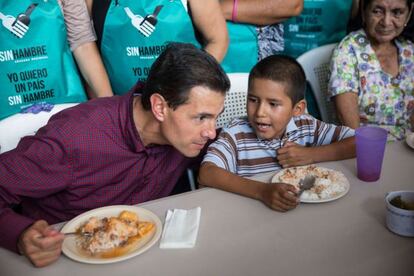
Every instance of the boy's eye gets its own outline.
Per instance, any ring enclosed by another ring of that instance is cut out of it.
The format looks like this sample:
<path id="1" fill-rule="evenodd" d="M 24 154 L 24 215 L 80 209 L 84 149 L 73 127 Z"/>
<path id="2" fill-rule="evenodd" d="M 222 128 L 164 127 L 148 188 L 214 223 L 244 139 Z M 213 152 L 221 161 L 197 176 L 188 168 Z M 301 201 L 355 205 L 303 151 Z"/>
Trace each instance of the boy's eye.
<path id="1" fill-rule="evenodd" d="M 270 106 L 275 107 L 281 105 L 277 102 L 270 102 Z"/>

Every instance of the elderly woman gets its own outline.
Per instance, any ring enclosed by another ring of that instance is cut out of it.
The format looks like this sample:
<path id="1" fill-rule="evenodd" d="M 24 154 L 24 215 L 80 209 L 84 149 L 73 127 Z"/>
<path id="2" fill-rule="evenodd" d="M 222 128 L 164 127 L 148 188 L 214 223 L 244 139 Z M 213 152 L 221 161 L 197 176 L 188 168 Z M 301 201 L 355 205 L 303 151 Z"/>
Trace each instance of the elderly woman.
<path id="1" fill-rule="evenodd" d="M 404 30 L 410 19 L 413 7 L 413 0 L 366 0 L 361 2 L 359 14 L 360 19 L 358 29 L 343 39 L 334 52 L 331 65 L 331 76 L 329 84 L 329 90 L 337 109 L 337 114 L 341 122 L 345 125 L 356 128 L 362 125 L 376 125 L 388 130 L 390 140 L 399 140 L 404 139 L 406 130 L 413 127 L 414 93 L 414 45 L 405 34 Z"/>

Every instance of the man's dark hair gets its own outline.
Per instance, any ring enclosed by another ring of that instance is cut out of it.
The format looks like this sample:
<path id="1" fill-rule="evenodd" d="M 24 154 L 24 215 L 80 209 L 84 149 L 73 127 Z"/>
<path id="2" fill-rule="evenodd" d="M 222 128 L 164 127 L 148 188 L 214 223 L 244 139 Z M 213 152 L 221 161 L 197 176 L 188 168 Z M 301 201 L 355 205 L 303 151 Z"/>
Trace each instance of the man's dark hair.
<path id="1" fill-rule="evenodd" d="M 287 56 L 281 55 L 273 55 L 265 58 L 256 64 L 252 69 L 249 75 L 249 90 L 251 87 L 252 81 L 255 79 L 265 79 L 280 83 L 286 84 L 286 92 L 291 100 L 293 105 L 304 99 L 305 90 L 306 86 L 306 79 L 304 71 L 299 63 L 293 58 Z"/>
<path id="2" fill-rule="evenodd" d="M 151 110 L 150 96 L 156 92 L 163 96 L 169 106 L 174 109 L 188 101 L 189 93 L 191 89 L 197 86 L 202 86 L 217 92 L 224 94 L 230 89 L 230 82 L 226 74 L 216 60 L 211 55 L 204 51 L 197 48 L 191 44 L 181 43 L 170 43 L 153 64 L 151 68 L 143 90 L 141 99 L 144 110 Z"/>
<path id="3" fill-rule="evenodd" d="M 355 17 L 350 19 L 348 23 L 347 29 L 347 33 L 353 32 L 358 30 L 364 27 L 363 19 L 363 13 L 367 10 L 368 6 L 372 3 L 373 0 L 360 0 L 359 3 L 358 11 Z M 407 25 L 400 36 L 401 36 L 412 41 L 414 41 L 414 20 L 413 15 L 412 13 L 408 21 Z M 411 6 L 414 0 L 405 0 L 406 4 L 409 9 L 411 9 Z"/>

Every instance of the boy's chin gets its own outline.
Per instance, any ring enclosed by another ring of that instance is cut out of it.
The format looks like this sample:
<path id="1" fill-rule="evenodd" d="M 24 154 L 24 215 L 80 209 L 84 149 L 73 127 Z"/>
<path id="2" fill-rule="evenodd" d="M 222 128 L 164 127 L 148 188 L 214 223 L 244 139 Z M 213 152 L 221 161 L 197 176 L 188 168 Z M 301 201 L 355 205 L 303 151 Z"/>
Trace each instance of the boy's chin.
<path id="1" fill-rule="evenodd" d="M 270 133 L 269 131 L 269 133 L 265 133 L 256 131 L 256 134 L 259 139 L 266 140 L 280 139 L 280 136 L 274 133 L 275 132 Z"/>

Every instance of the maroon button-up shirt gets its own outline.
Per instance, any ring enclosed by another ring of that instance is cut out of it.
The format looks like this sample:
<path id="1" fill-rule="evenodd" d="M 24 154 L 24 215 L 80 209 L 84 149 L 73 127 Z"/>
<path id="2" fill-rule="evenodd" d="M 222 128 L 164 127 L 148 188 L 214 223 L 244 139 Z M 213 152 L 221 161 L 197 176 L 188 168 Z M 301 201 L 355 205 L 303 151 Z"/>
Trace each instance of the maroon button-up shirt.
<path id="1" fill-rule="evenodd" d="M 36 220 L 43 219 L 51 223 L 68 220 L 81 213 L 94 208 L 117 204 L 135 204 L 169 195 L 179 177 L 195 159 L 186 158 L 171 146 L 158 146 L 144 147 L 134 124 L 132 110 L 133 94 L 129 93 L 123 96 L 96 99 L 65 110 L 53 116 L 47 125 L 39 130 L 36 135 L 23 138 L 15 149 L 0 155 L 0 246 L 15 251 L 18 237 L 22 231 Z M 14 204 L 22 204 L 22 214 L 17 214 L 9 208 Z"/>

